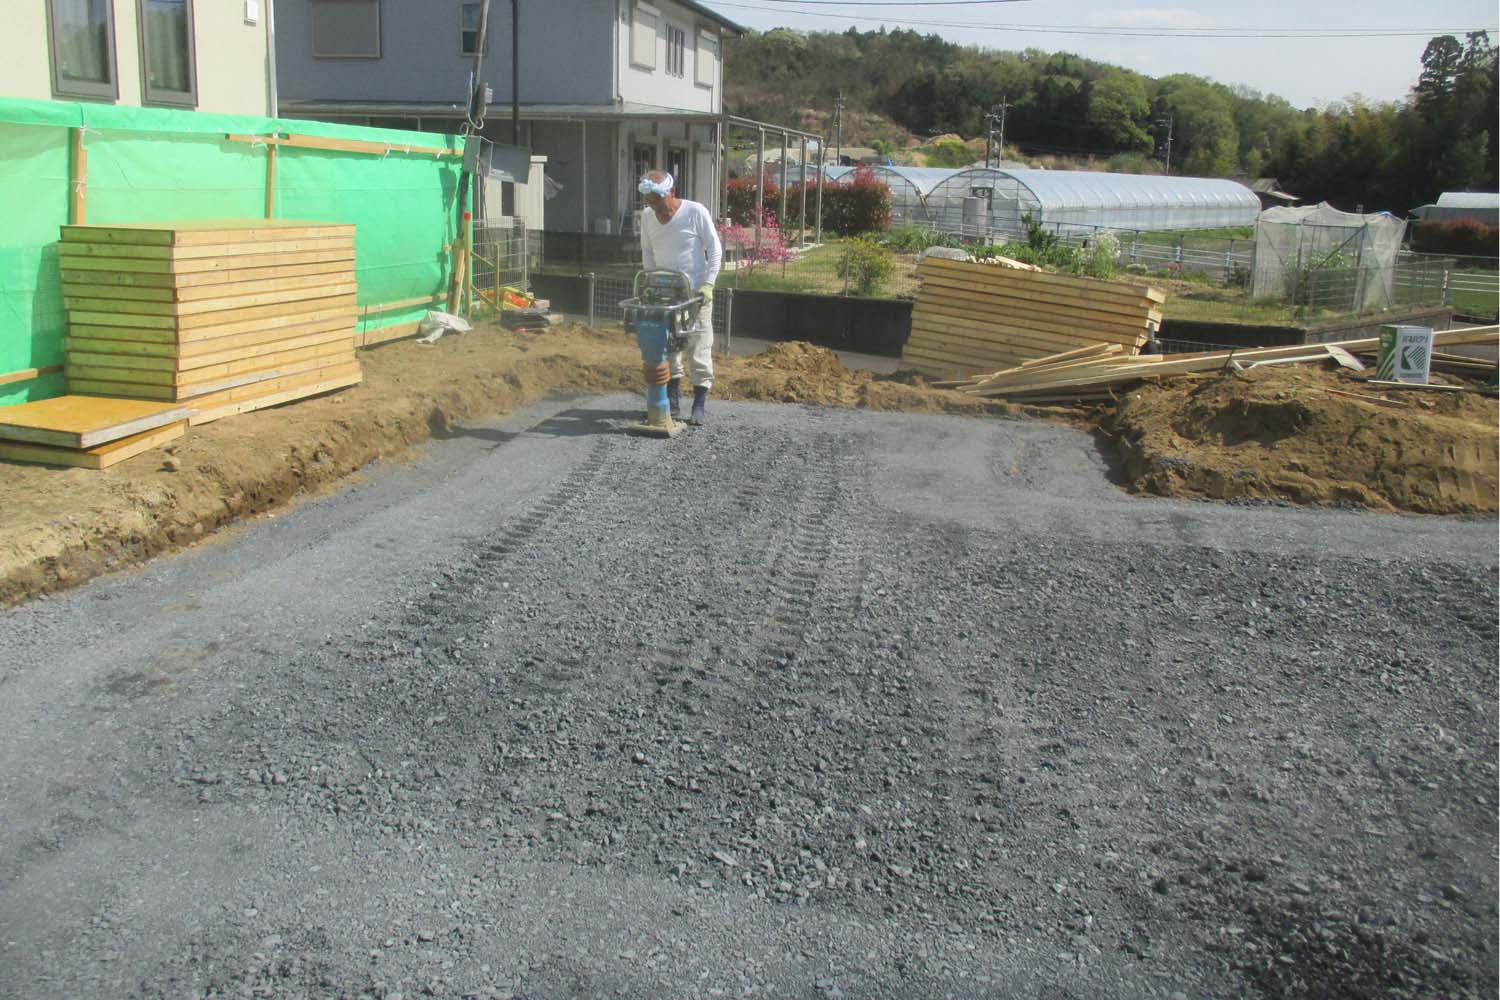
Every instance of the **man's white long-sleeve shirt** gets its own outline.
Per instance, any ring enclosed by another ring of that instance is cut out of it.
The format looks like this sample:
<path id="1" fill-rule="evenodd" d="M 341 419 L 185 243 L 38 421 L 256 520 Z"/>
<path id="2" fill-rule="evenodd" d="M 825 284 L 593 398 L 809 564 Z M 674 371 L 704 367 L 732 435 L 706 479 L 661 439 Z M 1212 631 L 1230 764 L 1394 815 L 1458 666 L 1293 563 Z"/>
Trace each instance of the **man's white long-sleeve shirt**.
<path id="1" fill-rule="evenodd" d="M 709 211 L 700 203 L 681 199 L 676 211 L 666 224 L 660 223 L 651 207 L 644 208 L 641 218 L 641 245 L 645 269 L 669 269 L 687 274 L 694 290 L 715 283 L 722 264 L 722 246 Z"/>

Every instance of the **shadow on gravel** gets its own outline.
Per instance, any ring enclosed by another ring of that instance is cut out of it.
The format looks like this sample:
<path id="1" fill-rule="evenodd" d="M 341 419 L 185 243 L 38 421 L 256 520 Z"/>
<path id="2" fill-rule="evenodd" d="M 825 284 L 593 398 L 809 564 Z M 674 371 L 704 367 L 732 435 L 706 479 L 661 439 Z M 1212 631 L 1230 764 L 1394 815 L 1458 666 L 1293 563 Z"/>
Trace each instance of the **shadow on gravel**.
<path id="1" fill-rule="evenodd" d="M 603 409 L 577 408 L 564 411 L 522 431 L 508 431 L 492 427 L 474 427 L 452 426 L 444 438 L 465 438 L 492 442 L 495 450 L 522 436 L 541 436 L 568 438 L 618 433 L 618 423 L 640 420 L 640 411 L 633 409 Z"/>

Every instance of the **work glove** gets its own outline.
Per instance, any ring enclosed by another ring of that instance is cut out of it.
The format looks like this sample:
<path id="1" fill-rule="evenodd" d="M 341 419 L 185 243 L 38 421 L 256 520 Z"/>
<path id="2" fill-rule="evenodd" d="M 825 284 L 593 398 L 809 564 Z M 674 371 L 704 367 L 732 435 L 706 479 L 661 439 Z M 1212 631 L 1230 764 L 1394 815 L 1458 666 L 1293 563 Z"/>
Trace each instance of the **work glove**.
<path id="1" fill-rule="evenodd" d="M 705 308 L 711 308 L 713 296 L 713 286 L 710 284 L 706 284 L 699 288 L 697 293 L 702 300 L 702 303 Z"/>

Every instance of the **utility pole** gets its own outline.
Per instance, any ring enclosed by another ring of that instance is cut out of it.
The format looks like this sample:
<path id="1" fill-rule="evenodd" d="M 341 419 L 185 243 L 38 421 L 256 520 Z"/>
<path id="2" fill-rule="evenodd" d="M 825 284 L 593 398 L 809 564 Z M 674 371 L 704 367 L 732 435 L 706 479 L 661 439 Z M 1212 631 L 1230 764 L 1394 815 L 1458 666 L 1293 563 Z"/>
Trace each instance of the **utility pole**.
<path id="1" fill-rule="evenodd" d="M 839 90 L 834 102 L 834 122 L 836 134 L 836 158 L 835 165 L 842 165 L 842 113 L 845 106 L 844 95 Z"/>
<path id="2" fill-rule="evenodd" d="M 1165 144 L 1165 173 L 1170 176 L 1171 152 L 1173 137 L 1173 128 L 1174 122 L 1173 115 L 1167 114 L 1164 119 L 1157 119 L 1155 123 L 1159 126 L 1165 124 L 1167 128 L 1167 136 Z"/>
<path id="3" fill-rule="evenodd" d="M 520 52 L 519 40 L 520 30 L 519 0 L 512 0 L 512 107 L 511 140 L 513 145 L 520 146 L 520 104 L 519 100 L 520 78 L 519 66 Z"/>
<path id="4" fill-rule="evenodd" d="M 985 115 L 987 127 L 986 168 L 991 166 L 991 151 L 996 145 L 993 141 L 995 137 L 995 127 L 998 120 L 999 138 L 998 147 L 994 149 L 995 160 L 1003 159 L 1004 137 L 1006 113 L 1011 106 L 1007 103 L 1005 95 L 1003 95 L 1000 103 L 992 106 L 990 112 Z"/>

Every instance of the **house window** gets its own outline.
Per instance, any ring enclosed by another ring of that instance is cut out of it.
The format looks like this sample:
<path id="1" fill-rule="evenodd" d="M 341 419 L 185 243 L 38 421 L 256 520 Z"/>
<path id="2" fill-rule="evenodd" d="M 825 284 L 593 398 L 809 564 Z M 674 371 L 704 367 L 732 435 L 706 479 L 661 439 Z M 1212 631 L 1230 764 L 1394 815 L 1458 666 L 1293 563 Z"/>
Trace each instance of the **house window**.
<path id="1" fill-rule="evenodd" d="M 60 97 L 106 98 L 112 100 L 118 96 L 115 61 L 115 43 L 113 17 L 113 0 L 48 0 L 47 4 L 53 93 Z"/>
<path id="2" fill-rule="evenodd" d="M 381 58 L 380 0 L 311 0 L 311 6 L 314 56 L 322 58 Z"/>
<path id="3" fill-rule="evenodd" d="M 697 42 L 695 56 L 695 83 L 700 86 L 713 87 L 716 80 L 716 58 L 717 50 L 716 41 L 713 36 L 700 31 L 697 36 Z"/>
<path id="4" fill-rule="evenodd" d="M 461 6 L 460 31 L 461 37 L 461 55 L 470 57 L 476 54 L 478 43 L 480 27 L 481 3 L 475 2 L 463 2 Z M 487 55 L 490 48 L 488 36 L 484 47 Z"/>
<path id="5" fill-rule="evenodd" d="M 630 61 L 636 67 L 648 70 L 654 70 L 656 66 L 656 37 L 657 15 L 654 9 L 638 4 L 633 11 L 630 39 Z"/>
<path id="6" fill-rule="evenodd" d="M 140 0 L 139 9 L 145 103 L 170 104 L 192 107 L 196 105 L 194 24 L 191 0 Z"/>
<path id="7" fill-rule="evenodd" d="M 666 31 L 667 46 L 666 51 L 666 72 L 672 76 L 681 77 L 685 76 L 685 30 L 668 24 Z"/>

